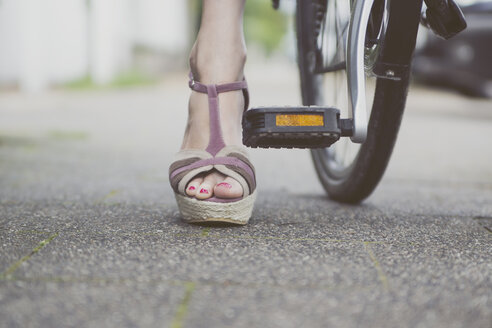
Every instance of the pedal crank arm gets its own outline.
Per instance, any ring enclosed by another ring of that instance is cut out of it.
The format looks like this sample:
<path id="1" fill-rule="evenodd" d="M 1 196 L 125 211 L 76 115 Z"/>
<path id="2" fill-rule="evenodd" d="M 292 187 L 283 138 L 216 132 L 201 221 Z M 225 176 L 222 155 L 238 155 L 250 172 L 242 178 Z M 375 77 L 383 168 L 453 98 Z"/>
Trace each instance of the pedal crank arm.
<path id="1" fill-rule="evenodd" d="M 367 135 L 367 114 L 365 84 L 364 51 L 365 44 L 366 30 L 374 0 L 354 0 L 353 5 L 351 19 L 349 27 L 347 47 L 347 78 L 349 98 L 349 116 L 353 121 L 353 134 L 350 139 L 356 143 L 363 143 Z"/>

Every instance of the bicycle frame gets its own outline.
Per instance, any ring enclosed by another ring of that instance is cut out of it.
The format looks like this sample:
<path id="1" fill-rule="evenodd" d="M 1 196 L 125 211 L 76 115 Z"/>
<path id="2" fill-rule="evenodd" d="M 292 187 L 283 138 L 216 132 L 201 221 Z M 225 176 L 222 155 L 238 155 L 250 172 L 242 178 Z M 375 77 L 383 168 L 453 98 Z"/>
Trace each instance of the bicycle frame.
<path id="1" fill-rule="evenodd" d="M 364 143 L 367 137 L 368 121 L 365 81 L 366 76 L 365 59 L 365 51 L 366 31 L 374 4 L 378 0 L 346 0 L 351 2 L 350 19 L 346 45 L 345 61 L 334 64 L 327 71 L 322 68 L 317 73 L 323 73 L 345 68 L 347 73 L 348 107 L 348 119 L 342 119 L 343 123 L 348 125 L 346 136 L 350 136 L 353 143 Z M 385 0 L 386 12 L 391 12 L 394 17 L 387 22 L 383 31 L 385 39 L 397 38 L 402 41 L 396 46 L 394 41 L 388 49 L 384 44 L 380 53 L 369 74 L 381 79 L 391 80 L 396 82 L 400 81 L 409 74 L 408 56 L 412 54 L 415 46 L 413 25 L 402 29 L 401 18 L 416 15 L 420 16 L 422 0 Z M 273 0 L 274 7 L 277 8 L 279 0 Z"/>

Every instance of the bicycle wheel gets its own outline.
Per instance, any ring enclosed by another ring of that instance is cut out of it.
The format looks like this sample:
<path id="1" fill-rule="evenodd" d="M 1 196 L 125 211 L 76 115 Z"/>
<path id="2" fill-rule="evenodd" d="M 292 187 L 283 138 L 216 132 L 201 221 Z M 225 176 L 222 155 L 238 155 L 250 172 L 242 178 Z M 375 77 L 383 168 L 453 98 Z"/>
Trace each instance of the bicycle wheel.
<path id="1" fill-rule="evenodd" d="M 348 138 L 342 138 L 330 148 L 311 150 L 314 165 L 319 178 L 330 198 L 341 202 L 358 203 L 370 195 L 379 182 L 386 168 L 396 140 L 405 104 L 409 80 L 409 71 L 411 59 L 414 50 L 422 0 L 375 0 L 366 31 L 365 48 L 366 94 L 369 121 L 366 141 L 361 145 L 352 143 Z M 298 63 L 300 76 L 303 105 L 329 105 L 340 109 L 342 119 L 348 116 L 348 95 L 345 65 L 347 36 L 351 10 L 351 0 L 297 0 L 296 29 L 298 49 Z M 396 69 L 399 78 L 395 78 L 394 70 L 386 70 L 387 77 L 374 73 L 376 64 L 385 69 L 389 67 Z"/>

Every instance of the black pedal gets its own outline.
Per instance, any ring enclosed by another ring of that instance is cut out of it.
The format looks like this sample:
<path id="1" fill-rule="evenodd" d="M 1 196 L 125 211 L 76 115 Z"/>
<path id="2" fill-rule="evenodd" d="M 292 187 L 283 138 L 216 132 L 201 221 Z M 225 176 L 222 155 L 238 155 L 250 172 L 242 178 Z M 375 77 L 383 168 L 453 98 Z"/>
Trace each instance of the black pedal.
<path id="1" fill-rule="evenodd" d="M 328 147 L 339 139 L 342 133 L 340 126 L 340 112 L 337 108 L 312 106 L 313 107 L 260 107 L 250 109 L 243 114 L 243 143 L 247 146 L 255 148 L 324 148 Z"/>
<path id="2" fill-rule="evenodd" d="M 425 0 L 427 7 L 426 12 L 422 15 L 421 20 L 422 24 L 428 27 L 437 35 L 447 40 L 465 29 L 467 25 L 464 15 L 459 6 L 455 2 L 454 0 Z"/>

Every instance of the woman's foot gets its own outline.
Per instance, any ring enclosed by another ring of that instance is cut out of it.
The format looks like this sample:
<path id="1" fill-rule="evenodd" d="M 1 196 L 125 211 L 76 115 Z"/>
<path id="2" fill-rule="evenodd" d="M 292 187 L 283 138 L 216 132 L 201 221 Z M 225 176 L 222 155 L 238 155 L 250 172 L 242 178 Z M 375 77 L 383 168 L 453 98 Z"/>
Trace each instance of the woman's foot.
<path id="1" fill-rule="evenodd" d="M 189 116 L 182 147 L 181 149 L 206 149 L 208 144 L 210 134 L 209 127 L 209 115 L 207 95 L 194 92 L 190 95 L 189 108 Z M 242 196 L 243 192 L 241 185 L 235 180 L 216 171 L 211 171 L 206 174 L 198 176 L 189 182 L 185 192 L 190 196 L 194 196 L 198 199 L 205 199 L 215 196 L 221 198 L 237 198 Z M 242 145 L 242 135 L 241 122 L 244 105 L 244 97 L 242 91 L 235 91 L 218 95 L 220 105 L 219 108 L 223 139 L 226 145 Z M 215 83 L 223 83 L 221 80 Z"/>
<path id="2" fill-rule="evenodd" d="M 243 70 L 246 57 L 246 51 L 242 31 L 242 8 L 236 8 L 236 15 L 231 15 L 217 19 L 203 19 L 207 15 L 217 15 L 211 8 L 204 7 L 202 23 L 198 37 L 190 56 L 190 64 L 193 75 L 196 80 L 204 84 L 220 84 L 243 80 Z M 207 94 L 192 92 L 189 102 L 189 116 L 181 149 L 206 149 L 209 141 L 210 132 L 209 125 L 209 107 Z M 186 187 L 186 195 L 202 199 L 206 199 L 213 196 L 221 198 L 240 198 L 243 194 L 243 190 L 238 181 L 214 170 L 198 176 L 191 180 Z M 223 139 L 226 145 L 242 145 L 242 132 L 241 123 L 245 100 L 242 90 L 240 90 L 218 94 L 218 98 Z M 221 5 L 232 4 L 228 0 Z M 228 26 L 227 32 L 223 30 L 223 26 Z M 221 29 L 221 33 L 215 32 Z"/>

